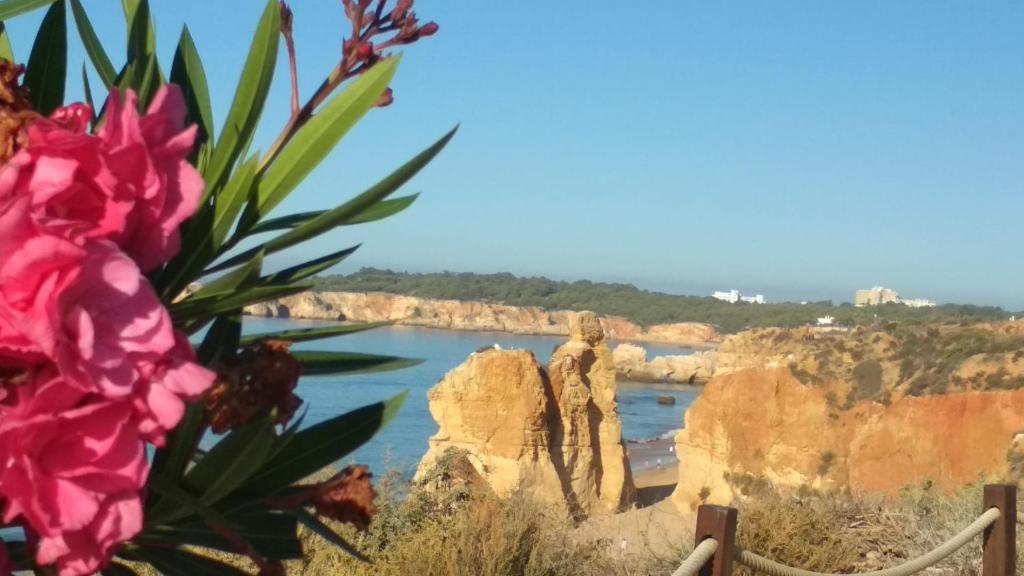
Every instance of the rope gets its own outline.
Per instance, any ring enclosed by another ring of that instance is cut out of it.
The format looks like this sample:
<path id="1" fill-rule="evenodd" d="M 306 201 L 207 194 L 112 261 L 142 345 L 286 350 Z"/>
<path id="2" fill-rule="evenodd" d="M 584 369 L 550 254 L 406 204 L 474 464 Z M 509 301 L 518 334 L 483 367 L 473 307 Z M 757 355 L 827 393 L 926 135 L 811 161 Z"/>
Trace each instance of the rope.
<path id="1" fill-rule="evenodd" d="M 909 576 L 934 565 L 952 554 L 975 538 L 996 521 L 1000 516 L 999 510 L 991 507 L 961 532 L 926 554 L 897 566 L 881 570 L 857 574 L 856 576 Z M 836 574 L 826 574 L 790 567 L 776 562 L 749 551 L 737 549 L 736 560 L 740 563 L 771 576 L 845 576 Z"/>
<path id="2" fill-rule="evenodd" d="M 676 571 L 671 576 L 695 576 L 704 565 L 713 558 L 718 546 L 718 542 L 713 539 L 709 538 L 702 541 L 696 546 L 691 554 L 687 557 Z"/>

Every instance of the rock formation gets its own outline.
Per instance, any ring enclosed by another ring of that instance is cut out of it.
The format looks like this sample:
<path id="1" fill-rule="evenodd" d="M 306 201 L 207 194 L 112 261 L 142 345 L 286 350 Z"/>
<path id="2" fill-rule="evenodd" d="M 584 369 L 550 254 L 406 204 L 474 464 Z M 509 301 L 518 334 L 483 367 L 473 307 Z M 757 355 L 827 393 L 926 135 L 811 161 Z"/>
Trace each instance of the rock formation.
<path id="1" fill-rule="evenodd" d="M 503 496 L 523 489 L 579 518 L 592 514 L 618 511 L 632 503 L 634 490 L 628 459 L 621 435 L 621 423 L 616 411 L 614 364 L 598 317 L 582 312 L 573 323 L 571 340 L 554 351 L 548 373 L 541 368 L 531 352 L 523 350 L 491 350 L 475 353 L 464 363 L 447 374 L 428 394 L 430 411 L 440 427 L 417 471 L 417 477 L 424 477 L 451 448 L 461 450 L 494 492 Z"/>
<path id="2" fill-rule="evenodd" d="M 548 311 L 535 307 L 519 307 L 477 302 L 429 299 L 381 293 L 307 292 L 247 307 L 244 313 L 257 316 L 366 322 L 388 321 L 403 325 L 459 330 L 498 331 L 523 334 L 568 336 L 571 322 L 577 313 L 569 311 Z M 684 346 L 699 346 L 717 342 L 719 335 L 713 326 L 700 323 L 677 323 L 642 327 L 621 317 L 605 317 L 601 320 L 607 337 L 612 339 L 673 344 Z"/>
<path id="3" fill-rule="evenodd" d="M 726 339 L 721 349 L 719 371 L 685 415 L 685 428 L 675 437 L 681 477 L 672 499 L 685 511 L 704 501 L 724 505 L 764 488 L 893 494 L 905 486 L 930 482 L 940 490 L 951 490 L 979 480 L 1019 480 L 1024 470 L 1024 439 L 1024 334 L 996 326 L 908 328 L 827 333 L 807 329 L 749 331 Z"/>
<path id="4" fill-rule="evenodd" d="M 702 383 L 708 381 L 714 373 L 717 362 L 718 353 L 714 350 L 695 352 L 689 355 L 675 355 L 657 356 L 648 362 L 646 349 L 628 342 L 615 347 L 613 353 L 617 374 L 624 379 L 639 382 L 668 382 L 690 384 Z"/>

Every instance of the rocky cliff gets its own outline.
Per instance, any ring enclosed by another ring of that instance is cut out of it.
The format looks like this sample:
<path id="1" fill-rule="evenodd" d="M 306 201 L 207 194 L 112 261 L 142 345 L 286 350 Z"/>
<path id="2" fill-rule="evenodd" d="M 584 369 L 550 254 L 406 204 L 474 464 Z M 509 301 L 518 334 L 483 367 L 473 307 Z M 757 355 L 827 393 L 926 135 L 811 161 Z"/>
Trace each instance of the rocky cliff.
<path id="1" fill-rule="evenodd" d="M 716 350 L 699 351 L 689 355 L 678 355 L 656 356 L 648 362 L 647 351 L 642 347 L 627 342 L 614 347 L 613 356 L 617 373 L 621 378 L 637 382 L 669 382 L 687 384 L 703 383 L 710 379 L 714 373 L 718 354 Z"/>
<path id="2" fill-rule="evenodd" d="M 524 334 L 551 335 L 569 335 L 571 322 L 577 313 L 569 311 L 548 311 L 534 307 L 518 307 L 487 303 L 429 299 L 380 293 L 306 292 L 273 301 L 247 307 L 245 311 L 249 315 L 289 318 L 318 319 L 363 322 L 388 321 L 403 325 L 459 330 L 496 331 Z M 719 341 L 719 333 L 710 325 L 698 323 L 676 323 L 642 327 L 621 317 L 604 317 L 600 320 L 609 339 L 676 344 L 683 346 L 705 346 Z"/>
<path id="3" fill-rule="evenodd" d="M 439 426 L 418 469 L 417 477 L 423 478 L 453 449 L 461 451 L 494 492 L 502 496 L 523 489 L 578 518 L 598 513 L 619 511 L 633 501 L 634 488 L 617 412 L 614 366 L 599 319 L 594 314 L 580 313 L 572 323 L 571 340 L 554 351 L 547 371 L 541 368 L 531 352 L 523 350 L 489 350 L 473 354 L 467 361 L 450 372 L 428 393 L 430 412 Z"/>
<path id="4" fill-rule="evenodd" d="M 766 488 L 828 491 L 849 490 L 855 493 L 893 493 L 906 486 L 930 482 L 945 491 L 980 480 L 1017 480 L 1024 471 L 1021 434 L 1024 430 L 1024 334 L 1003 325 L 969 327 L 951 326 L 916 327 L 888 326 L 876 330 L 822 331 L 811 329 L 749 331 L 727 338 L 720 349 L 718 371 L 685 415 L 685 427 L 676 437 L 681 477 L 672 499 L 683 509 L 690 509 L 701 502 L 726 503 Z"/>

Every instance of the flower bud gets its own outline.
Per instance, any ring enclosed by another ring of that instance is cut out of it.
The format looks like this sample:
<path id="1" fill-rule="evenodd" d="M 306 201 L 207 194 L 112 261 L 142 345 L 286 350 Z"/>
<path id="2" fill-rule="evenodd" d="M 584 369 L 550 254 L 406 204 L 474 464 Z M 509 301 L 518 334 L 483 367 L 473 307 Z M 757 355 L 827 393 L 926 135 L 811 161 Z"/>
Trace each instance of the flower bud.
<path id="1" fill-rule="evenodd" d="M 364 42 L 358 46 L 357 51 L 357 57 L 361 60 L 365 61 L 371 59 L 374 54 L 374 46 L 372 42 Z"/>
<path id="2" fill-rule="evenodd" d="M 428 22 L 428 23 L 420 27 L 418 31 L 418 37 L 428 37 L 433 35 L 437 33 L 439 29 L 439 25 L 434 22 Z"/>
<path id="3" fill-rule="evenodd" d="M 281 21 L 280 29 L 282 34 L 286 37 L 290 37 L 293 30 L 293 13 L 287 3 L 280 1 L 279 5 Z"/>

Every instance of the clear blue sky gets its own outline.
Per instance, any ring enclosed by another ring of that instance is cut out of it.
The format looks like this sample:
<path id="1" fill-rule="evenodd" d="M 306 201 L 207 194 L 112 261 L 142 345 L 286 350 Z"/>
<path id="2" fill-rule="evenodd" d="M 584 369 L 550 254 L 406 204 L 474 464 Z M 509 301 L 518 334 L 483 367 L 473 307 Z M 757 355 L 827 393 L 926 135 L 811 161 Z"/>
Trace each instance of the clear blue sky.
<path id="1" fill-rule="evenodd" d="M 484 2 L 417 0 L 418 13 L 441 24 L 441 33 L 407 50 L 395 84 L 396 104 L 374 112 L 279 212 L 322 208 L 363 189 L 456 123 L 463 125 L 452 145 L 406 189 L 424 193 L 413 208 L 388 221 L 336 232 L 327 239 L 281 257 L 279 264 L 361 241 L 364 247 L 339 272 L 369 265 L 416 271 L 500 271 L 563 278 L 626 281 L 669 292 L 700 293 L 733 287 L 777 299 L 851 299 L 854 289 L 883 283 L 907 295 L 1024 309 L 1024 228 L 1024 3 L 923 1 L 733 2 Z M 182 22 L 188 21 L 210 73 L 218 121 L 222 120 L 262 3 L 255 0 L 154 0 L 160 53 L 168 63 Z M 345 29 L 338 0 L 294 0 L 302 90 L 306 96 L 332 64 Z M 119 1 L 85 0 L 111 52 L 123 50 Z M 287 114 L 287 71 L 282 66 L 257 145 L 265 147 Z M 26 56 L 38 15 L 12 22 L 15 50 Z M 74 65 L 83 58 L 75 40 Z"/>

